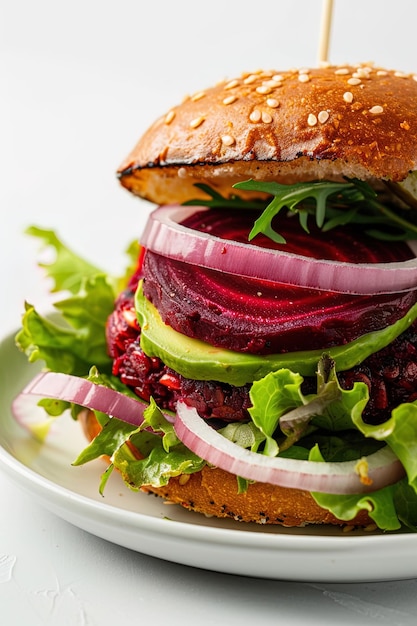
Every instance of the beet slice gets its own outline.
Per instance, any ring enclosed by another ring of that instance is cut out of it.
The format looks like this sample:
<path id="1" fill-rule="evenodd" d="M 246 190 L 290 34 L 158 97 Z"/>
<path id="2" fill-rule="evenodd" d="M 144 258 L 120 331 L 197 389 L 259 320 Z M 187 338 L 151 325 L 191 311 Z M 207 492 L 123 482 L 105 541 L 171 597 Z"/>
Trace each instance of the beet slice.
<path id="1" fill-rule="evenodd" d="M 251 279 L 194 266 L 147 251 L 143 263 L 144 294 L 157 308 L 164 322 L 185 335 L 205 341 L 212 345 L 237 351 L 263 354 L 312 349 L 323 349 L 352 341 L 362 334 L 383 328 L 401 318 L 417 300 L 417 291 L 397 294 L 361 296 L 309 289 Z M 301 229 L 296 219 L 280 217 L 279 232 L 287 239 L 286 250 L 316 258 L 362 263 L 402 261 L 414 257 L 407 245 L 401 242 L 385 244 L 345 226 L 327 233 L 315 230 L 308 234 Z M 184 222 L 186 226 L 228 239 L 246 242 L 256 215 L 249 211 L 237 214 L 232 211 L 211 210 L 207 212 L 197 212 Z M 278 249 L 282 246 L 260 235 L 252 243 Z"/>
<path id="2" fill-rule="evenodd" d="M 220 425 L 225 422 L 232 421 L 249 420 L 248 408 L 250 404 L 249 392 L 250 386 L 236 387 L 215 381 L 202 381 L 187 379 L 166 366 L 160 359 L 146 356 L 140 346 L 140 329 L 135 321 L 134 296 L 133 291 L 125 291 L 118 297 L 114 311 L 109 318 L 107 326 L 107 340 L 109 352 L 113 359 L 113 374 L 117 376 L 141 398 L 148 402 L 152 396 L 162 409 L 174 410 L 179 399 L 196 408 L 202 417 Z M 366 422 L 375 424 L 383 422 L 390 417 L 392 409 L 403 402 L 417 401 L 417 323 L 414 324 L 385 348 L 374 354 L 353 369 L 337 374 L 342 388 L 349 389 L 357 381 L 366 383 L 369 389 L 370 398 L 363 415 Z M 315 378 L 305 378 L 303 393 L 315 393 L 317 382 Z"/>

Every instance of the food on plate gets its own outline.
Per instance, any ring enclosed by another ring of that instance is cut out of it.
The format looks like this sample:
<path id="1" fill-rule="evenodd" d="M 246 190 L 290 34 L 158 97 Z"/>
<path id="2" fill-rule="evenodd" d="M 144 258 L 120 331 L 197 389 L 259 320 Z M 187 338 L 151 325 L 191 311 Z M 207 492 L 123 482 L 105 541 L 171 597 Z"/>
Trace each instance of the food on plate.
<path id="1" fill-rule="evenodd" d="M 76 256 L 50 231 L 32 227 L 29 232 L 56 249 L 56 260 L 44 268 L 54 281 L 54 290 L 71 292 L 55 305 L 67 326 L 42 316 L 28 303 L 16 342 L 32 361 L 40 359 L 47 365 L 14 402 L 15 415 L 39 433 L 39 421 L 32 422 L 20 405 L 27 396 L 39 397 L 51 421 L 68 409 L 81 423 L 90 442 L 74 462 L 75 466 L 104 455 L 109 461 L 100 484 L 101 491 L 115 468 L 131 489 L 155 493 L 196 512 L 250 522 L 299 526 L 324 523 L 359 526 L 374 524 L 382 530 L 417 527 L 417 262 L 414 241 L 417 231 L 417 77 L 367 64 L 246 73 L 195 94 L 169 110 L 147 130 L 117 172 L 122 187 L 155 205 L 137 244 L 129 248 L 130 267 L 123 278 L 112 277 Z"/>

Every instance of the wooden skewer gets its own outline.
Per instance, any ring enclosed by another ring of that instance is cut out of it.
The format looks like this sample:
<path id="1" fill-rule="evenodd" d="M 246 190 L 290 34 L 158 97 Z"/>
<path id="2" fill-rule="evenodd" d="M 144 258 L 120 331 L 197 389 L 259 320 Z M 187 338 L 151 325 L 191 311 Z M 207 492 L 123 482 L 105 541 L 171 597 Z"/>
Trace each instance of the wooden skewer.
<path id="1" fill-rule="evenodd" d="M 332 19 L 333 5 L 333 0 L 323 0 L 323 4 L 321 25 L 319 45 L 318 61 L 320 65 L 321 64 L 328 62 L 328 58 L 330 35 Z"/>

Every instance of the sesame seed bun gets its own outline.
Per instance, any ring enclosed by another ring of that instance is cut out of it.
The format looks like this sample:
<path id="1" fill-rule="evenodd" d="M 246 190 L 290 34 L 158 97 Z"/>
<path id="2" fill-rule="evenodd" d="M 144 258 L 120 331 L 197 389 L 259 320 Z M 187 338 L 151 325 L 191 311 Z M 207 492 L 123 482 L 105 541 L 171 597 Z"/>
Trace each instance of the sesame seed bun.
<path id="1" fill-rule="evenodd" d="M 372 66 L 358 65 L 284 71 L 261 71 L 224 82 L 196 94 L 170 110 L 153 124 L 120 167 L 118 173 L 122 185 L 135 194 L 158 204 L 185 201 L 202 195 L 194 186 L 195 182 L 206 183 L 229 196 L 233 183 L 250 178 L 289 183 L 304 180 L 324 179 L 339 180 L 346 176 L 371 181 L 383 179 L 399 182 L 417 167 L 417 77 Z"/>
<path id="2" fill-rule="evenodd" d="M 309 492 L 262 483 L 251 483 L 245 493 L 238 493 L 237 477 L 219 468 L 204 466 L 201 471 L 191 474 L 183 474 L 170 480 L 166 486 L 156 488 L 151 486 L 143 487 L 142 491 L 156 494 L 171 503 L 177 504 L 189 510 L 208 516 L 233 519 L 240 522 L 279 525 L 289 527 L 298 527 L 313 524 L 327 524 L 337 526 L 365 527 L 374 523 L 365 510 L 361 510 L 354 519 L 347 522 L 338 519 L 328 511 L 318 506 Z M 100 427 L 93 412 L 89 410 L 82 410 L 78 417 L 86 437 L 90 441 L 99 433 Z"/>

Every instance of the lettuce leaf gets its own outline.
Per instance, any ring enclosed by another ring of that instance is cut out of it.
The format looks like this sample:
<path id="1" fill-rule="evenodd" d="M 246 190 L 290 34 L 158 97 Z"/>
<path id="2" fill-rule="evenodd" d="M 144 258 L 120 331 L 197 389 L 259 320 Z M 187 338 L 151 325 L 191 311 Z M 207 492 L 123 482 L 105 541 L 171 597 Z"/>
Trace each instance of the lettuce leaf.
<path id="1" fill-rule="evenodd" d="M 55 304 L 62 314 L 56 321 L 41 315 L 31 304 L 26 304 L 24 314 L 22 318 L 22 327 L 16 336 L 16 343 L 27 356 L 30 362 L 42 359 L 49 370 L 82 376 L 87 374 L 92 364 L 96 364 L 99 368 L 105 371 L 111 371 L 111 360 L 107 353 L 105 330 L 105 320 L 113 309 L 114 295 L 103 275 L 93 279 L 84 281 L 83 288 L 76 296 L 61 301 Z M 80 313 L 77 319 L 76 309 Z"/>
<path id="2" fill-rule="evenodd" d="M 182 444 L 178 444 L 166 451 L 164 447 L 162 438 L 157 434 L 146 431 L 132 433 L 129 440 L 143 458 L 138 459 L 130 446 L 126 445 L 120 446 L 111 459 L 115 468 L 120 472 L 125 483 L 132 489 L 137 490 L 144 486 L 149 485 L 159 487 L 166 485 L 171 477 L 198 472 L 205 465 L 204 461 L 192 453 Z"/>
<path id="3" fill-rule="evenodd" d="M 409 485 L 417 492 L 417 401 L 414 402 L 401 404 L 392 411 L 391 418 L 382 424 L 375 426 L 369 425 L 364 422 L 361 415 L 357 415 L 354 421 L 357 428 L 361 432 L 367 437 L 386 442 L 400 460 L 407 473 Z"/>
<path id="4" fill-rule="evenodd" d="M 304 379 L 300 375 L 292 372 L 291 370 L 283 368 L 269 374 L 259 381 L 255 381 L 252 386 L 250 392 L 250 397 L 252 405 L 248 410 L 251 416 L 253 422 L 263 434 L 265 439 L 265 448 L 264 453 L 270 456 L 276 456 L 279 451 L 279 446 L 273 437 L 273 435 L 277 428 L 280 417 L 291 409 L 303 404 L 303 398 L 301 392 L 301 385 Z"/>
<path id="5" fill-rule="evenodd" d="M 111 372 L 111 360 L 107 353 L 105 326 L 107 318 L 113 310 L 115 299 L 121 288 L 126 285 L 132 271 L 131 265 L 123 277 L 118 278 L 110 276 L 75 253 L 61 242 L 54 232 L 32 226 L 26 232 L 41 239 L 44 246 L 52 248 L 55 252 L 55 259 L 50 263 L 40 264 L 53 283 L 52 292 L 67 292 L 67 297 L 54 303 L 57 313 L 55 320 L 44 317 L 31 304 L 26 303 L 21 328 L 16 337 L 17 346 L 28 356 L 29 361 L 43 360 L 47 368 L 51 370 L 81 376 L 87 375 L 92 365 L 96 365 L 103 372 Z M 127 249 L 132 265 L 137 258 L 138 244 L 134 243 Z"/>
<path id="6" fill-rule="evenodd" d="M 355 383 L 351 390 L 345 390 L 340 387 L 335 370 L 335 363 L 327 354 L 323 354 L 318 364 L 317 373 L 317 393 L 304 395 L 302 391 L 303 377 L 285 368 L 270 373 L 260 380 L 253 383 L 250 392 L 251 406 L 248 410 L 253 422 L 264 438 L 258 435 L 256 440 L 258 449 L 261 443 L 265 444 L 263 452 L 272 457 L 292 446 L 303 437 L 319 429 L 331 432 L 344 431 L 355 428 L 354 416 L 360 417 L 369 397 L 368 388 L 364 383 Z"/>
<path id="7" fill-rule="evenodd" d="M 366 495 L 362 494 L 343 495 L 327 494 L 312 492 L 312 496 L 318 505 L 330 511 L 338 518 L 347 522 L 353 520 L 358 513 L 362 510 L 366 510 L 370 518 L 373 519 L 378 527 L 383 530 L 398 530 L 401 526 L 394 503 L 394 494 L 395 486 L 389 486 Z M 326 462 L 317 445 L 310 451 L 309 460 L 317 462 Z"/>

